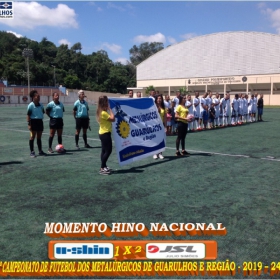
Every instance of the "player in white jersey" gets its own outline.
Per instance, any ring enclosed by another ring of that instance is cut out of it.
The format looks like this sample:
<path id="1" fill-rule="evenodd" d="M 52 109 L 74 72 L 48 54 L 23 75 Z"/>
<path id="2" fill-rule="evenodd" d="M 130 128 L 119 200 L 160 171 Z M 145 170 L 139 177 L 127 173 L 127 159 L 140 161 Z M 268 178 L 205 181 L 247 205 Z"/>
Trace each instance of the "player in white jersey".
<path id="1" fill-rule="evenodd" d="M 238 120 L 238 116 L 239 102 L 238 104 L 239 95 L 237 94 L 235 94 L 235 96 L 231 103 L 232 108 L 231 121 L 232 119 L 231 123 L 234 127 L 237 124 Z"/>
<path id="2" fill-rule="evenodd" d="M 230 124 L 229 117 L 230 119 L 231 110 L 230 101 L 230 97 L 229 93 L 226 93 L 226 95 L 223 99 L 222 97 L 220 111 L 222 112 L 223 118 L 223 126 L 228 126 Z"/>
<path id="3" fill-rule="evenodd" d="M 193 113 L 195 117 L 194 125 L 196 130 L 199 128 L 200 128 L 199 117 L 200 119 L 200 103 L 199 92 L 195 92 L 195 96 L 193 100 Z"/>
<path id="4" fill-rule="evenodd" d="M 176 109 L 179 104 L 179 98 L 181 94 L 180 95 L 180 91 L 177 90 L 176 92 L 176 96 L 173 100 L 175 103 L 175 111 L 176 113 Z"/>
<path id="5" fill-rule="evenodd" d="M 204 99 L 206 99 L 206 104 L 210 110 L 211 107 L 212 101 L 212 92 L 210 91 L 208 91 L 208 96 Z M 210 117 L 208 121 L 207 127 L 210 128 Z"/>
<path id="6" fill-rule="evenodd" d="M 243 113 L 244 113 L 243 117 L 243 121 L 244 123 L 248 122 L 248 96 L 246 93 L 243 99 Z"/>
<path id="7" fill-rule="evenodd" d="M 248 102 L 248 107 L 249 121 L 252 122 L 253 120 L 253 113 L 252 109 L 253 110 L 254 94 L 251 94 L 251 97 L 249 101 Z"/>
<path id="8" fill-rule="evenodd" d="M 188 112 L 189 114 L 193 114 L 193 103 L 192 105 L 191 95 L 188 95 L 187 98 L 185 105 L 185 106 L 188 110 Z M 194 119 L 192 122 L 188 122 L 188 131 L 194 131 Z"/>
<path id="9" fill-rule="evenodd" d="M 203 112 L 205 109 L 207 105 L 206 99 L 208 94 L 206 91 L 203 96 L 200 99 L 200 113 L 199 120 L 200 128 L 199 126 L 198 130 L 202 130 L 202 128 L 203 122 L 202 124 L 203 118 Z"/>
<path id="10" fill-rule="evenodd" d="M 238 124 L 242 124 L 244 116 L 243 108 L 244 102 L 243 103 L 244 96 L 243 94 L 239 94 L 238 105 L 239 106 L 238 113 Z"/>
<path id="11" fill-rule="evenodd" d="M 165 96 L 164 105 L 165 105 L 165 109 L 167 109 L 171 108 L 171 104 L 170 97 L 167 93 Z"/>
<path id="12" fill-rule="evenodd" d="M 155 101 L 155 97 L 156 93 L 155 90 L 151 90 L 150 93 L 150 94 L 149 98 L 153 98 L 154 102 Z"/>
<path id="13" fill-rule="evenodd" d="M 212 102 L 213 105 L 214 103 L 215 112 L 214 127 L 216 127 L 220 125 L 220 106 L 219 93 L 216 93 L 216 94 L 213 99 Z"/>

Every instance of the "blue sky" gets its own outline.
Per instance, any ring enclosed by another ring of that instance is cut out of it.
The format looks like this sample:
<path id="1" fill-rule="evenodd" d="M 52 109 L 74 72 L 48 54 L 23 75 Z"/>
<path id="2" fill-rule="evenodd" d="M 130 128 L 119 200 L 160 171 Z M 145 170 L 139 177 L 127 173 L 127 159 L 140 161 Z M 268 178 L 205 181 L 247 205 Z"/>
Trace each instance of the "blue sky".
<path id="1" fill-rule="evenodd" d="M 69 48 L 75 43 L 80 42 L 82 46 L 82 53 L 87 54 L 103 49 L 107 52 L 111 60 L 125 63 L 129 58 L 129 49 L 134 45 L 139 45 L 144 42 L 152 42 L 156 41 L 164 43 L 165 47 L 196 36 L 220 32 L 233 31 L 254 31 L 280 34 L 280 2 L 234 1 L 236 2 L 222 1 L 213 2 L 187 1 L 170 2 L 166 1 L 147 1 L 143 2 L 133 1 L 112 2 L 100 1 L 93 2 L 87 1 L 52 1 L 22 2 L 13 2 L 14 19 L 0 19 L 0 30 L 11 32 L 19 36 L 24 36 L 40 42 L 44 36 L 58 46 L 62 43 L 68 44 Z"/>

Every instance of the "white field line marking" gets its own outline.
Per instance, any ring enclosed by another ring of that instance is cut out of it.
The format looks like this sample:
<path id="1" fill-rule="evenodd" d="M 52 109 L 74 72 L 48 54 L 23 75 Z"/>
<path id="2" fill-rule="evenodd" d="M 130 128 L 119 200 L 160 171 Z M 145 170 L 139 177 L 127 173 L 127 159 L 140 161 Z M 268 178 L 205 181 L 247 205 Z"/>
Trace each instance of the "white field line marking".
<path id="1" fill-rule="evenodd" d="M 189 150 L 188 148 L 188 151 L 196 153 L 201 153 L 215 155 L 226 156 L 233 157 L 237 157 L 250 158 L 250 156 L 244 155 L 238 155 L 228 154 L 224 153 L 210 152 L 195 150 Z M 21 130 L 9 129 L 2 128 L 2 130 L 13 131 L 17 132 L 30 133 L 30 131 Z M 266 158 L 261 158 L 259 159 L 271 161 L 276 161 L 280 162 L 280 159 Z M 86 139 L 96 141 L 100 141 L 100 139 L 92 138 L 89 137 Z M 63 136 L 63 137 L 70 138 L 74 138 L 74 136 L 64 135 Z M 165 149 L 176 150 L 176 148 L 169 147 L 165 147 L 167 148 Z M 43 135 L 49 135 L 49 133 L 43 133 Z M 113 142 L 114 144 L 114 141 Z"/>

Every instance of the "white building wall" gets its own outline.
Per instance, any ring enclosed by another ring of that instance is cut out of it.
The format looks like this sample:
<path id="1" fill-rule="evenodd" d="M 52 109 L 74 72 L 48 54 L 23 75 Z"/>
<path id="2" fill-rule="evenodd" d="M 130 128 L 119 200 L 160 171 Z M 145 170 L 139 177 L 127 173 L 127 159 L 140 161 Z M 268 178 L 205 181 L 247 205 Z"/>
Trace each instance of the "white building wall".
<path id="1" fill-rule="evenodd" d="M 280 35 L 256 32 L 224 32 L 196 37 L 179 43 L 166 48 L 152 56 L 137 66 L 137 81 L 146 80 L 179 79 L 183 79 L 203 77 L 228 76 L 275 74 L 280 74 Z"/>

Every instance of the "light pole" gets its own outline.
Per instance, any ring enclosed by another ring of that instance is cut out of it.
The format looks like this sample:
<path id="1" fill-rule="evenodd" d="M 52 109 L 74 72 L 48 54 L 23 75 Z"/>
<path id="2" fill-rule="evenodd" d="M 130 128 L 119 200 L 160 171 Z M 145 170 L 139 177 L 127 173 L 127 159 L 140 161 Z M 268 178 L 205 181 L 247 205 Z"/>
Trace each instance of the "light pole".
<path id="1" fill-rule="evenodd" d="M 55 65 L 51 65 L 54 69 L 53 80 L 54 78 L 54 86 L 56 86 L 56 82 L 55 69 L 56 66 Z"/>
<path id="2" fill-rule="evenodd" d="M 25 48 L 22 53 L 22 55 L 26 58 L 27 66 L 27 71 L 28 87 L 28 95 L 30 92 L 30 81 L 29 66 L 29 58 L 32 58 L 33 56 L 33 50 L 31 49 Z"/>

